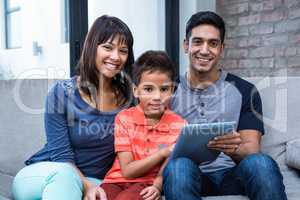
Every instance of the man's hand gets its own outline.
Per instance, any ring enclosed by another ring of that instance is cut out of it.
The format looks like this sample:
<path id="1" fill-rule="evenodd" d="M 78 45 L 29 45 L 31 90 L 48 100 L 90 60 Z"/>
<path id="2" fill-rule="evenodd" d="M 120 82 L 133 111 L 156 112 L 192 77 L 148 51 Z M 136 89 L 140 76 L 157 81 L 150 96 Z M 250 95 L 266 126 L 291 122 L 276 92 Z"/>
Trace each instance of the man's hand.
<path id="1" fill-rule="evenodd" d="M 149 186 L 149 187 L 144 188 L 141 192 L 140 194 L 144 200 L 159 200 L 161 197 L 161 193 L 159 189 L 157 187 L 153 186 Z"/>
<path id="2" fill-rule="evenodd" d="M 104 190 L 99 186 L 93 186 L 89 188 L 86 192 L 84 198 L 84 200 L 107 200 L 106 194 Z"/>
<path id="3" fill-rule="evenodd" d="M 218 136 L 216 137 L 207 144 L 208 148 L 220 151 L 230 156 L 234 155 L 242 142 L 241 136 L 240 133 L 236 132 L 231 133 L 233 134 L 222 135 L 224 136 Z"/>

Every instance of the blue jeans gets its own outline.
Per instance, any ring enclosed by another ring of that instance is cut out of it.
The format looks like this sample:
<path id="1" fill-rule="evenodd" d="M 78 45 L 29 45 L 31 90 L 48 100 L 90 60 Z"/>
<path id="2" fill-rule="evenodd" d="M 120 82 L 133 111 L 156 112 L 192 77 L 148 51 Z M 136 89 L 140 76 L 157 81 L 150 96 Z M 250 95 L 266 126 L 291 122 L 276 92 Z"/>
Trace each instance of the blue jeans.
<path id="1" fill-rule="evenodd" d="M 37 200 L 41 199 L 48 200 L 82 200 L 83 194 L 83 185 L 79 175 L 71 165 L 67 163 L 51 162 L 40 162 L 25 167 L 19 171 L 15 178 L 13 182 L 12 189 L 13 196 L 15 200 Z M 101 180 L 94 178 L 88 178 L 91 182 L 97 185 L 101 183 Z"/>
<path id="2" fill-rule="evenodd" d="M 259 153 L 250 155 L 245 158 L 236 166 L 232 168 L 209 173 L 202 173 L 198 166 L 191 160 L 187 158 L 179 158 L 174 160 L 170 160 L 163 173 L 163 181 L 164 179 L 163 187 L 166 199 L 167 200 L 202 200 L 201 196 L 237 195 L 246 195 L 252 200 L 287 200 L 283 183 L 283 178 L 276 162 L 268 155 Z"/>

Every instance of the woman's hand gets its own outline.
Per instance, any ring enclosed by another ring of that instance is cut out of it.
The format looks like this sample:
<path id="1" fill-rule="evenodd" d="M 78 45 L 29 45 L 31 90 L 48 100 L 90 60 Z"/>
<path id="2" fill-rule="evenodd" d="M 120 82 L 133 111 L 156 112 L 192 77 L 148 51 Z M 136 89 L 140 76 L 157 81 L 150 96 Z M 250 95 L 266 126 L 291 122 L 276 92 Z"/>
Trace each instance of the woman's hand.
<path id="1" fill-rule="evenodd" d="M 152 185 L 152 186 L 147 187 L 143 189 L 140 193 L 140 194 L 144 200 L 159 200 L 161 198 L 161 194 L 160 190 L 156 187 Z"/>
<path id="2" fill-rule="evenodd" d="M 99 186 L 93 186 L 89 188 L 88 188 L 86 192 L 85 191 L 84 200 L 107 200 L 107 197 L 105 191 Z"/>

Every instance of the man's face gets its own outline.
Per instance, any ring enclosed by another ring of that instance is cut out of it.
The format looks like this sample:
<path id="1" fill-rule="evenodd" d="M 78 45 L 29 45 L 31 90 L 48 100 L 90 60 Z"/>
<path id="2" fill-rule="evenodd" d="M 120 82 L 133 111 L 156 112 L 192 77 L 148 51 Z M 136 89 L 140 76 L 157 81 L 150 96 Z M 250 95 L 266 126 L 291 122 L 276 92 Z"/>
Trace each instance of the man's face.
<path id="1" fill-rule="evenodd" d="M 220 33 L 218 29 L 211 25 L 200 25 L 192 29 L 191 35 L 188 41 L 185 39 L 184 44 L 185 53 L 187 53 L 189 57 L 190 65 L 190 70 L 195 71 L 202 73 L 208 73 L 217 68 L 217 65 L 224 48 L 220 38 Z"/>

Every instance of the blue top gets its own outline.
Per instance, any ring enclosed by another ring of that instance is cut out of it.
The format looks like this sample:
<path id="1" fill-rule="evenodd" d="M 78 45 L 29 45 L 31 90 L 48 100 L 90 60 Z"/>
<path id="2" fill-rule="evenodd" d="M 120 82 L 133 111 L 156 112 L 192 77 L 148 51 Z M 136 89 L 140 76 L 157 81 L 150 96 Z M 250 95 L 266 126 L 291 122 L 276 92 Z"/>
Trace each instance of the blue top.
<path id="1" fill-rule="evenodd" d="M 111 112 L 102 112 L 92 107 L 81 98 L 76 82 L 76 76 L 71 79 L 60 81 L 55 84 L 49 92 L 46 100 L 45 115 L 45 119 L 44 119 L 47 142 L 44 147 L 25 162 L 26 165 L 42 161 L 65 162 L 70 162 L 75 164 L 85 176 L 103 179 L 106 173 L 110 169 L 115 157 L 114 148 L 114 119 L 117 113 L 128 105 Z"/>

